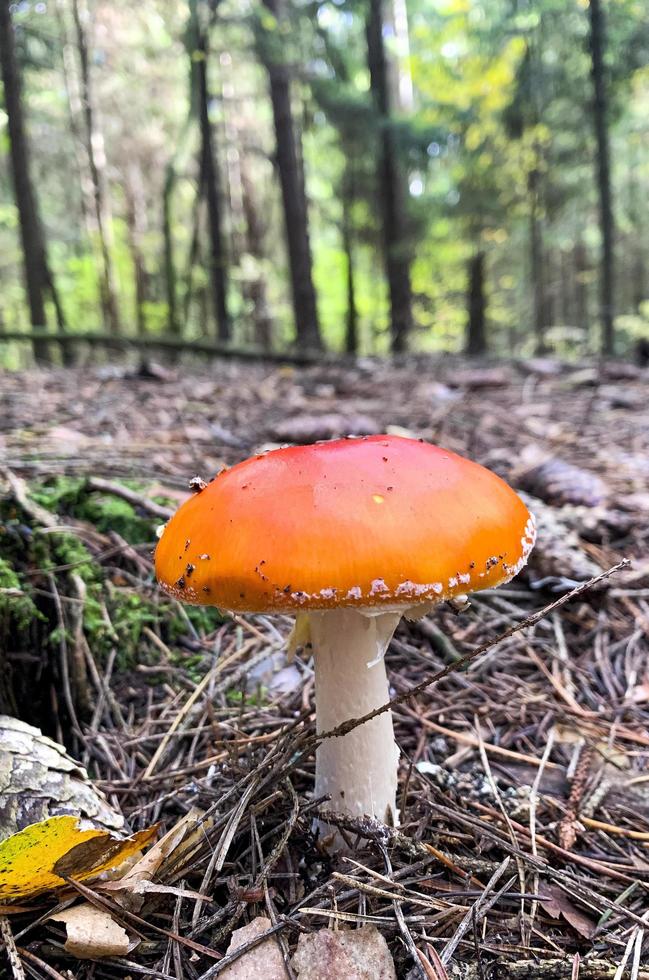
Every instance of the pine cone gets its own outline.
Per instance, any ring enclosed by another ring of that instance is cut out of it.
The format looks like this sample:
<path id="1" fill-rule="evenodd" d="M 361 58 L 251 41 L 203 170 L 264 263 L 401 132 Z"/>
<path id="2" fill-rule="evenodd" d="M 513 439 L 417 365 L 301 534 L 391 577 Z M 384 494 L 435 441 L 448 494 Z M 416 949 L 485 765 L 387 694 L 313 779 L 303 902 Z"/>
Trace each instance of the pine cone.
<path id="1" fill-rule="evenodd" d="M 598 476 L 555 457 L 550 457 L 539 464 L 519 473 L 517 477 L 518 486 L 544 501 L 557 506 L 572 504 L 594 507 L 602 503 L 607 495 L 607 487 Z"/>
<path id="2" fill-rule="evenodd" d="M 549 588 L 553 591 L 564 591 L 601 573 L 602 569 L 592 561 L 582 548 L 577 533 L 555 508 L 549 506 L 539 499 L 522 492 L 522 497 L 530 510 L 535 515 L 537 526 L 537 539 L 528 561 L 528 574 L 533 587 Z M 604 581 L 595 588 L 601 592 L 608 588 L 608 582 Z"/>

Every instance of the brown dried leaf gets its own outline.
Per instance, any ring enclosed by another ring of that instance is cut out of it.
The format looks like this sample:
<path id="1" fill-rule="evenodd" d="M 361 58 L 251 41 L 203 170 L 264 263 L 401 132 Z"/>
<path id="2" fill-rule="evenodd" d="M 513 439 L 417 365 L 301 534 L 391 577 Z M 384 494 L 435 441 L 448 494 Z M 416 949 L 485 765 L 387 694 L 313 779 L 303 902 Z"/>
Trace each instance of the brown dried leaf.
<path id="1" fill-rule="evenodd" d="M 337 931 L 322 929 L 314 933 L 300 935 L 296 952 L 291 964 L 300 980 L 376 980 L 396 980 L 395 966 L 385 939 L 374 926 L 368 925 L 358 930 L 348 931 Z"/>
<path id="2" fill-rule="evenodd" d="M 64 949 L 79 959 L 97 959 L 102 957 L 126 955 L 130 946 L 130 940 L 124 929 L 106 912 L 97 908 L 89 903 L 85 902 L 50 916 L 52 920 L 65 923 L 67 938 Z"/>
<path id="3" fill-rule="evenodd" d="M 587 939 L 592 939 L 596 930 L 596 924 L 573 904 L 567 894 L 560 887 L 553 885 L 543 885 L 543 893 L 539 895 L 539 900 L 542 907 L 551 918 L 558 919 L 562 917 L 582 936 Z"/>
<path id="4" fill-rule="evenodd" d="M 175 860 L 182 854 L 186 854 L 198 841 L 202 841 L 205 830 L 211 825 L 211 820 L 204 826 L 199 825 L 204 812 L 194 807 L 189 812 L 140 858 L 120 880 L 103 885 L 102 889 L 115 892 L 115 900 L 123 907 L 136 912 L 142 908 L 147 893 L 156 889 L 148 886 L 156 875 L 159 879 L 164 879 L 164 865 L 171 857 Z M 191 897 L 208 898 L 192 893 Z"/>

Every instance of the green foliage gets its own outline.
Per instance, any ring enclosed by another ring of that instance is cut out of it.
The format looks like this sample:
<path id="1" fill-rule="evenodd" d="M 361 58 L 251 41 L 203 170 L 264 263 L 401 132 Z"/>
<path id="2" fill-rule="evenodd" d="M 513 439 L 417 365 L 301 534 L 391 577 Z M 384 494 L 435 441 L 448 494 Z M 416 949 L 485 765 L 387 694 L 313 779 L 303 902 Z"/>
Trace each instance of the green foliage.
<path id="1" fill-rule="evenodd" d="M 597 304 L 598 209 L 595 190 L 588 5 L 586 0 L 533 0 L 521 7 L 506 0 L 406 0 L 407 30 L 387 24 L 384 41 L 391 65 L 391 120 L 379 118 L 370 94 L 365 27 L 367 4 L 361 0 L 325 0 L 313 5 L 287 0 L 289 16 L 278 21 L 259 0 L 174 5 L 165 0 L 146 0 L 136 7 L 120 1 L 94 9 L 90 59 L 109 208 L 105 227 L 125 335 L 136 332 L 136 254 L 139 250 L 144 286 L 139 327 L 153 334 L 167 332 L 169 323 L 162 228 L 163 189 L 172 162 L 177 173 L 171 200 L 171 242 L 177 278 L 178 322 L 188 340 L 214 335 L 205 213 L 197 201 L 200 172 L 196 110 L 196 29 L 211 21 L 209 69 L 211 123 L 220 169 L 235 344 L 255 340 L 254 284 L 262 282 L 278 345 L 292 340 L 291 303 L 268 80 L 262 59 L 285 66 L 292 76 L 295 120 L 302 139 L 318 305 L 327 346 L 337 351 L 344 345 L 349 247 L 352 256 L 362 351 L 385 351 L 389 310 L 382 263 L 376 163 L 378 138 L 387 125 L 394 136 L 408 184 L 406 200 L 411 239 L 416 348 L 458 350 L 466 316 L 466 261 L 477 248 L 486 253 L 490 330 L 495 351 L 525 349 L 532 321 L 532 277 L 529 234 L 533 211 L 542 235 L 551 318 L 554 326 L 588 328 L 578 321 L 576 282 L 584 277 L 587 319 L 592 320 Z M 69 12 L 54 5 L 13 5 L 32 155 L 31 166 L 59 294 L 70 331 L 102 330 L 100 246 L 83 143 L 83 117 L 65 94 L 78 83 L 79 64 Z M 649 23 L 642 0 L 606 0 L 607 63 L 616 222 L 618 226 L 619 325 L 623 342 L 642 326 L 639 268 L 647 262 L 640 206 L 648 193 Z M 0 327 L 18 331 L 28 326 L 18 222 L 8 174 L 0 178 Z M 112 520 L 139 541 L 146 530 L 126 508 L 95 500 L 88 514 L 106 526 Z M 3 366 L 19 366 L 24 349 L 4 344 L 0 351 Z M 9 150 L 6 115 L 0 109 L 0 154 Z M 583 245 L 586 269 L 578 269 L 572 259 Z M 256 222 L 255 243 L 250 236 L 250 207 Z M 558 285 L 565 266 L 571 283 Z M 345 217 L 351 244 L 342 242 Z"/>

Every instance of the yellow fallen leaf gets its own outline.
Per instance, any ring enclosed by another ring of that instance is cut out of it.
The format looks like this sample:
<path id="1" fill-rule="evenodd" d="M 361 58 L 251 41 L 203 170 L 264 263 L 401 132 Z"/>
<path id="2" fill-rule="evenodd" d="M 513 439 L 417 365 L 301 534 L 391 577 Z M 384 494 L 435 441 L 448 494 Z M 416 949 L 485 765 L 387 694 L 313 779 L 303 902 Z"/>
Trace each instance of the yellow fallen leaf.
<path id="1" fill-rule="evenodd" d="M 114 838 L 110 833 L 94 828 L 82 830 L 78 825 L 78 818 L 74 816 L 56 816 L 29 826 L 0 843 L 0 902 L 30 897 L 65 885 L 64 876 L 82 880 L 115 868 L 150 842 L 157 833 L 157 825 L 146 829 L 124 840 Z"/>
<path id="2" fill-rule="evenodd" d="M 62 922 L 66 925 L 67 938 L 64 948 L 69 953 L 80 959 L 94 959 L 106 956 L 119 956 L 128 953 L 130 943 L 128 935 L 122 927 L 105 911 L 97 908 L 86 902 L 50 916 L 52 920 Z"/>

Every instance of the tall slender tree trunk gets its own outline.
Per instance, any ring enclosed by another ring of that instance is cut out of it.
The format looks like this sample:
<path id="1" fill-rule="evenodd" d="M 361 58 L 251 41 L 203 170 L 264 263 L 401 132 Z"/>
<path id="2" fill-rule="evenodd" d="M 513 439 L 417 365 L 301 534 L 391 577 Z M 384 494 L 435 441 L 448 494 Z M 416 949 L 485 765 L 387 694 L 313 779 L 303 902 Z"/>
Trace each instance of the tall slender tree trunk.
<path id="1" fill-rule="evenodd" d="M 588 292 L 586 281 L 588 273 L 588 261 L 586 249 L 582 241 L 578 240 L 575 244 L 573 250 L 573 272 L 575 317 L 577 326 L 587 337 L 589 325 Z"/>
<path id="2" fill-rule="evenodd" d="M 135 301 L 135 316 L 138 334 L 142 337 L 146 332 L 146 316 L 145 305 L 148 299 L 148 279 L 142 245 L 142 241 L 147 226 L 145 197 L 141 169 L 133 163 L 128 169 L 124 186 L 126 201 L 126 216 L 129 244 L 133 266 Z"/>
<path id="3" fill-rule="evenodd" d="M 199 56 L 197 63 L 199 102 L 199 117 L 201 136 L 201 167 L 206 195 L 210 243 L 210 276 L 218 340 L 228 342 L 231 336 L 231 326 L 227 303 L 227 284 L 225 251 L 222 227 L 221 188 L 221 179 L 219 167 L 213 144 L 213 135 L 209 115 L 210 98 L 207 73 L 209 50 L 207 29 L 199 31 L 197 52 Z"/>
<path id="4" fill-rule="evenodd" d="M 72 7 L 80 66 L 81 96 L 85 126 L 85 144 L 93 191 L 93 204 L 101 263 L 101 293 L 104 318 L 107 329 L 115 333 L 120 332 L 120 321 L 111 248 L 111 218 L 105 178 L 105 154 L 103 136 L 97 125 L 97 117 L 89 58 L 88 41 L 85 23 L 88 17 L 88 11 L 84 0 L 73 0 Z"/>
<path id="5" fill-rule="evenodd" d="M 570 256 L 566 249 L 560 248 L 558 252 L 559 264 L 558 274 L 559 278 L 559 300 L 560 320 L 563 325 L 573 326 L 574 324 L 571 283 Z"/>
<path id="6" fill-rule="evenodd" d="M 255 133 L 256 124 L 254 118 L 250 118 L 246 110 L 246 100 L 237 93 L 237 74 L 231 71 L 228 78 L 223 80 L 221 90 L 224 112 L 224 140 L 227 146 L 235 151 L 228 153 L 228 180 L 232 235 L 232 252 L 236 255 L 243 274 L 242 289 L 250 311 L 250 323 L 253 343 L 264 350 L 271 350 L 273 345 L 273 322 L 270 310 L 264 267 L 267 254 L 265 222 L 262 217 L 257 191 L 250 168 L 250 157 L 247 147 L 251 133 Z M 221 54 L 221 64 L 225 67 L 231 63 L 229 55 Z"/>
<path id="7" fill-rule="evenodd" d="M 606 45 L 606 32 L 601 0 L 589 0 L 591 72 L 593 90 L 593 121 L 597 150 L 597 184 L 599 199 L 601 247 L 600 296 L 601 340 L 601 353 L 605 356 L 613 356 L 615 348 L 614 323 L 615 305 L 614 224 L 608 122 L 608 102 L 604 60 L 604 53 Z"/>
<path id="8" fill-rule="evenodd" d="M 228 216 L 228 232 L 226 249 L 229 256 L 229 262 L 231 269 L 239 267 L 246 249 L 246 221 L 244 212 L 242 178 L 242 161 L 245 133 L 238 130 L 245 130 L 245 110 L 237 97 L 234 83 L 239 73 L 232 68 L 232 59 L 229 52 L 223 50 L 218 57 L 219 73 L 215 81 L 217 97 L 221 107 L 221 115 L 216 132 L 216 141 L 221 150 L 223 165 L 224 200 Z"/>
<path id="9" fill-rule="evenodd" d="M 194 138 L 199 112 L 198 62 L 196 56 L 200 35 L 198 9 L 198 0 L 189 0 L 189 14 L 183 41 L 188 58 L 188 111 L 181 130 L 177 137 L 175 150 L 166 164 L 162 198 L 162 228 L 164 247 L 163 262 L 167 307 L 167 321 L 169 332 L 176 336 L 182 334 L 182 326 L 179 321 L 177 284 L 178 280 L 174 251 L 173 228 L 173 198 L 179 173 L 183 170 L 194 150 Z M 185 297 L 185 315 L 188 310 L 191 297 L 191 276 L 187 283 L 190 289 L 190 297 Z M 202 178 L 202 172 L 199 181 L 199 196 L 201 193 L 200 182 Z"/>
<path id="10" fill-rule="evenodd" d="M 317 350 L 322 347 L 312 269 L 312 260 L 308 222 L 308 214 L 304 176 L 299 145 L 299 138 L 294 123 L 291 105 L 290 80 L 284 52 L 278 49 L 278 32 L 264 32 L 260 27 L 259 49 L 261 58 L 268 73 L 276 141 L 276 159 L 282 193 L 297 340 L 301 348 Z M 263 0 L 264 7 L 280 22 L 283 16 L 283 0 Z"/>
<path id="11" fill-rule="evenodd" d="M 180 333 L 177 308 L 177 279 L 173 245 L 172 212 L 172 197 L 176 179 L 176 173 L 173 159 L 167 163 L 163 188 L 162 205 L 162 228 L 164 247 L 163 263 L 165 288 L 167 303 L 167 324 L 170 334 L 175 335 Z"/>
<path id="12" fill-rule="evenodd" d="M 346 162 L 341 195 L 342 203 L 342 239 L 343 249 L 346 259 L 346 282 L 347 304 L 346 315 L 345 348 L 346 353 L 354 355 L 358 353 L 358 313 L 356 301 L 355 273 L 354 260 L 352 210 L 355 194 L 355 185 L 353 161 L 349 156 Z"/>
<path id="13" fill-rule="evenodd" d="M 535 350 L 538 355 L 546 352 L 545 332 L 548 325 L 548 306 L 546 294 L 545 269 L 542 220 L 539 211 L 539 171 L 533 168 L 528 175 L 528 185 L 530 208 L 529 221 L 530 277 L 532 288 L 532 301 L 533 327 L 535 339 Z"/>
<path id="14" fill-rule="evenodd" d="M 405 178 L 402 172 L 394 134 L 390 126 L 391 111 L 388 66 L 383 37 L 384 33 L 383 0 L 369 0 L 369 10 L 366 25 L 368 63 L 373 100 L 379 117 L 379 149 L 377 165 L 378 190 L 382 219 L 384 257 L 389 290 L 391 314 L 391 348 L 394 353 L 405 351 L 412 326 L 412 304 L 410 274 L 410 260 L 405 193 Z"/>
<path id="15" fill-rule="evenodd" d="M 202 218 L 204 210 L 204 178 L 201 166 L 199 176 L 199 182 L 192 209 L 191 222 L 192 232 L 187 257 L 184 276 L 183 314 L 183 322 L 188 323 L 192 305 L 194 299 L 194 269 L 200 260 L 201 250 L 201 234 Z M 201 327 L 206 326 L 201 320 Z M 205 337 L 209 334 L 204 332 Z"/>
<path id="16" fill-rule="evenodd" d="M 32 327 L 41 330 L 46 328 L 45 293 L 51 278 L 48 270 L 44 237 L 38 213 L 37 200 L 30 173 L 30 156 L 22 108 L 21 81 L 15 46 L 15 36 L 11 17 L 9 0 L 0 0 L 0 59 L 4 89 L 4 100 L 8 121 L 11 167 L 16 205 L 18 210 L 24 265 L 24 277 Z M 44 341 L 33 341 L 34 358 L 40 362 L 47 362 L 49 358 L 49 345 Z"/>
<path id="17" fill-rule="evenodd" d="M 93 201 L 92 184 L 89 172 L 82 125 L 83 109 L 79 86 L 79 82 L 74 45 L 70 35 L 66 0 L 56 0 L 55 10 L 62 49 L 61 54 L 62 70 L 73 150 L 79 183 L 79 199 L 83 221 L 89 240 L 92 241 L 94 208 Z"/>
<path id="18" fill-rule="evenodd" d="M 485 253 L 477 249 L 468 261 L 467 318 L 465 352 L 470 356 L 484 356 L 487 352 L 486 320 L 485 269 Z"/>
<path id="19" fill-rule="evenodd" d="M 264 229 L 255 194 L 254 184 L 248 171 L 245 156 L 242 155 L 240 168 L 242 204 L 245 220 L 245 243 L 247 251 L 254 261 L 255 265 L 248 287 L 249 298 L 252 305 L 252 316 L 254 327 L 255 342 L 265 350 L 272 350 L 273 325 L 268 302 L 266 282 L 262 270 L 262 264 L 265 256 Z"/>
<path id="20" fill-rule="evenodd" d="M 641 238 L 637 236 L 634 246 L 634 253 L 632 267 L 632 280 L 631 301 L 632 307 L 635 313 L 639 313 L 642 305 L 646 300 L 647 296 L 646 283 L 646 267 L 645 254 Z"/>
<path id="21" fill-rule="evenodd" d="M 646 252 L 644 243 L 645 223 L 641 185 L 638 176 L 641 172 L 642 159 L 639 153 L 633 153 L 627 162 L 627 208 L 632 231 L 629 249 L 631 259 L 629 297 L 630 306 L 634 313 L 640 313 L 642 305 L 647 298 Z"/>

